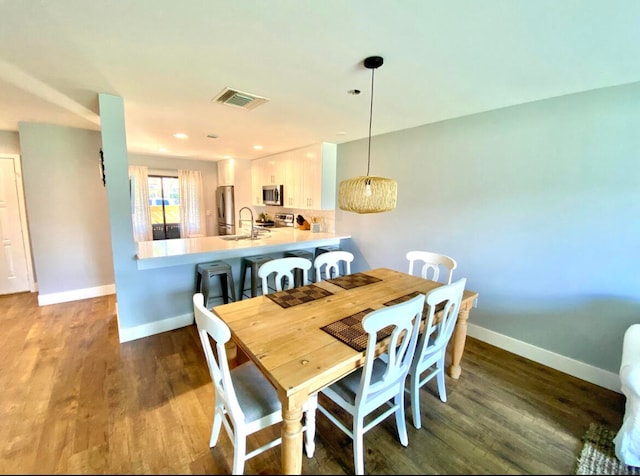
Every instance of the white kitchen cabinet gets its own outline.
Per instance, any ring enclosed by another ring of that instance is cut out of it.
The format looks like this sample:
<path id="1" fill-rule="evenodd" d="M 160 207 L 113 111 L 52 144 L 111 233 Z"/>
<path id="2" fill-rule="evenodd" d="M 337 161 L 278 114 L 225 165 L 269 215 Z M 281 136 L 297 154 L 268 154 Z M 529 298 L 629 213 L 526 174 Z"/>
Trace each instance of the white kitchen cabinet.
<path id="1" fill-rule="evenodd" d="M 254 205 L 262 205 L 262 185 L 283 184 L 284 207 L 308 210 L 335 210 L 336 177 L 337 145 L 330 143 L 320 143 L 258 159 L 252 160 L 252 180 L 255 198 Z"/>
<path id="2" fill-rule="evenodd" d="M 252 165 L 250 160 L 246 159 L 226 159 L 217 162 L 218 178 L 218 186 L 229 185 L 233 185 L 234 189 L 236 208 L 237 211 L 243 206 L 248 206 L 253 203 L 252 170 Z M 260 201 L 261 199 L 261 188 L 260 190 Z"/>
<path id="3" fill-rule="evenodd" d="M 252 204 L 255 206 L 264 206 L 263 202 L 262 193 L 262 187 L 265 183 L 263 182 L 262 165 L 261 159 L 255 159 L 251 161 L 252 195 Z"/>
<path id="4" fill-rule="evenodd" d="M 252 160 L 251 170 L 252 184 L 252 195 L 253 205 L 264 206 L 262 199 L 262 185 L 277 185 L 284 184 L 285 180 L 285 166 L 279 154 L 271 156 Z"/>
<path id="5" fill-rule="evenodd" d="M 298 208 L 314 210 L 335 210 L 336 176 L 337 144 L 328 143 L 320 143 L 299 150 L 298 160 L 301 162 L 301 176 L 303 192 L 303 199 Z"/>
<path id="6" fill-rule="evenodd" d="M 289 151 L 283 154 L 284 176 L 284 206 L 290 208 L 299 208 L 303 200 L 303 186 L 301 178 L 301 164 L 297 159 L 295 151 Z"/>
<path id="7" fill-rule="evenodd" d="M 268 185 L 277 185 L 284 184 L 285 168 L 285 164 L 279 155 L 276 155 L 257 160 L 262 161 L 262 168 L 263 184 Z"/>
<path id="8" fill-rule="evenodd" d="M 218 186 L 235 185 L 235 164 L 233 159 L 229 159 L 225 160 L 217 161 L 218 181 Z"/>

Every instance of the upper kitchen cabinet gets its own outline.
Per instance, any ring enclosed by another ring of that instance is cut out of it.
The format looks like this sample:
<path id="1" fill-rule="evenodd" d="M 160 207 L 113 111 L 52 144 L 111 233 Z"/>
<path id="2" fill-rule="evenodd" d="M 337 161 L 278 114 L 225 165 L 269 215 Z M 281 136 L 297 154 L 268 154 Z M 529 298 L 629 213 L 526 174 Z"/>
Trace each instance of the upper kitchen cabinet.
<path id="1" fill-rule="evenodd" d="M 298 207 L 306 209 L 331 210 L 335 209 L 336 183 L 337 145 L 332 143 L 322 143 L 300 149 L 299 159 L 302 164 L 303 193 L 303 202 Z"/>
<path id="2" fill-rule="evenodd" d="M 286 163 L 280 156 L 270 156 L 262 159 L 257 159 L 262 161 L 261 173 L 262 173 L 264 185 L 277 185 L 284 184 L 286 172 Z"/>
<path id="3" fill-rule="evenodd" d="M 235 201 L 238 210 L 243 206 L 250 206 L 252 203 L 252 161 L 247 159 L 226 159 L 217 162 L 218 182 L 218 186 L 230 185 L 234 185 Z"/>
<path id="4" fill-rule="evenodd" d="M 320 143 L 298 149 L 288 151 L 252 161 L 252 174 L 255 199 L 254 205 L 261 204 L 261 185 L 283 184 L 284 206 L 290 208 L 317 210 L 335 210 L 337 145 L 330 143 Z"/>
<path id="5" fill-rule="evenodd" d="M 279 154 L 252 160 L 251 173 L 252 181 L 252 198 L 254 206 L 263 206 L 262 197 L 262 187 L 265 185 L 284 185 L 286 173 L 285 165 Z"/>
<path id="6" fill-rule="evenodd" d="M 218 181 L 218 186 L 235 185 L 235 164 L 234 159 L 229 159 L 225 160 L 217 161 Z"/>
<path id="7" fill-rule="evenodd" d="M 261 159 L 255 159 L 251 161 L 251 172 L 252 194 L 252 206 L 263 206 L 262 188 L 263 184 L 262 164 Z"/>

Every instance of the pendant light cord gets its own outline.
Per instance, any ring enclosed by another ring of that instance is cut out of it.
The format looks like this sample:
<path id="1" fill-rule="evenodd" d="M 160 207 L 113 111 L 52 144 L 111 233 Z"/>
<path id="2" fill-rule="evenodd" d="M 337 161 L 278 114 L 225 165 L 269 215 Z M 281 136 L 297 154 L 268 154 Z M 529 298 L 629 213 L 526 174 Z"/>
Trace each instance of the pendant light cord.
<path id="1" fill-rule="evenodd" d="M 372 120 L 373 102 L 374 80 L 375 68 L 372 68 L 371 92 L 370 107 L 370 118 L 369 125 L 368 148 L 368 159 L 367 172 L 367 176 L 369 176 L 370 168 L 370 161 L 371 139 Z"/>

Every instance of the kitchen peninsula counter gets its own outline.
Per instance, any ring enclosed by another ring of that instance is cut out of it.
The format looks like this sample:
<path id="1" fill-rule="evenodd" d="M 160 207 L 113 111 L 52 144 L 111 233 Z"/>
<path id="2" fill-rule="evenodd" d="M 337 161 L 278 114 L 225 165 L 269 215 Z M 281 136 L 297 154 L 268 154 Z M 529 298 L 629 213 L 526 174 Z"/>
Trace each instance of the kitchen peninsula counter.
<path id="1" fill-rule="evenodd" d="M 339 245 L 341 239 L 349 239 L 351 235 L 308 231 L 282 227 L 271 229 L 257 239 L 231 240 L 225 240 L 223 236 L 213 236 L 193 238 L 146 241 L 138 243 L 138 251 L 136 257 L 138 270 L 143 270 L 198 263 L 219 259 L 238 258 L 259 254 L 283 252 L 296 249 L 313 248 L 318 246 Z"/>

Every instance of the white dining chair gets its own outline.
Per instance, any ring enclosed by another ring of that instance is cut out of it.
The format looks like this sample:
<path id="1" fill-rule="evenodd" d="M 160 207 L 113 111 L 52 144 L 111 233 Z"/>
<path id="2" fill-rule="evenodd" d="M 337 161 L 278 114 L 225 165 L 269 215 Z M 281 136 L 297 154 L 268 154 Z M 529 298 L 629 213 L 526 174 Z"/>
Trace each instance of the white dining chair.
<path id="1" fill-rule="evenodd" d="M 220 318 L 204 307 L 204 297 L 202 293 L 197 293 L 192 296 L 196 324 L 215 391 L 215 406 L 211 436 L 209 446 L 215 447 L 223 425 L 234 446 L 232 474 L 243 474 L 244 462 L 282 443 L 280 436 L 247 453 L 247 436 L 282 422 L 282 410 L 280 401 L 274 388 L 253 362 L 248 361 L 230 370 L 225 347 L 231 336 L 229 328 Z M 304 416 L 305 450 L 308 457 L 312 458 L 315 450 L 315 415 L 317 407 L 317 394 L 310 396 L 303 408 Z M 215 341 L 215 351 L 212 347 L 210 337 Z"/>
<path id="2" fill-rule="evenodd" d="M 362 321 L 362 327 L 368 334 L 364 366 L 320 391 L 330 399 L 351 415 L 353 419 L 350 428 L 320 402 L 318 408 L 326 417 L 353 440 L 355 474 L 364 474 L 364 434 L 392 414 L 394 414 L 400 442 L 403 446 L 409 445 L 405 417 L 404 393 L 405 383 L 414 353 L 425 299 L 422 293 L 407 301 L 373 311 L 365 316 Z M 385 360 L 376 358 L 377 332 L 388 327 L 392 328 Z M 365 423 L 366 417 L 383 406 L 388 406 L 383 412 L 377 411 L 374 418 Z"/>
<path id="3" fill-rule="evenodd" d="M 308 273 L 313 263 L 309 259 L 298 257 L 284 257 L 271 260 L 261 265 L 258 271 L 258 277 L 261 279 L 263 294 L 268 294 L 271 290 L 280 291 L 293 288 L 295 284 L 294 276 L 296 272 L 300 273 L 302 285 L 309 284 Z M 269 279 L 273 274 L 274 287 L 269 286 Z"/>
<path id="4" fill-rule="evenodd" d="M 323 270 L 325 279 L 331 279 L 341 276 L 340 268 L 343 266 L 344 274 L 348 275 L 351 274 L 351 263 L 354 259 L 354 256 L 351 252 L 340 250 L 338 251 L 332 251 L 320 254 L 314 259 L 315 279 L 316 283 L 322 281 L 323 277 Z"/>
<path id="5" fill-rule="evenodd" d="M 445 381 L 445 358 L 447 345 L 452 336 L 458 316 L 466 282 L 466 278 L 462 278 L 452 283 L 441 286 L 428 292 L 425 299 L 427 308 L 424 328 L 420 336 L 409 372 L 409 384 L 406 390 L 409 393 L 414 425 L 417 429 L 421 427 L 421 421 L 419 391 L 432 378 L 437 377 L 437 383 L 440 400 L 445 403 L 447 399 Z M 436 311 L 441 316 L 436 323 Z"/>
<path id="6" fill-rule="evenodd" d="M 433 252 L 415 250 L 406 253 L 406 259 L 409 260 L 408 274 L 418 273 L 417 266 L 420 265 L 420 276 L 425 279 L 436 281 L 440 281 L 440 270 L 446 271 L 446 279 L 442 281 L 447 284 L 451 283 L 454 269 L 457 267 L 457 262 L 452 258 L 446 255 Z"/>

